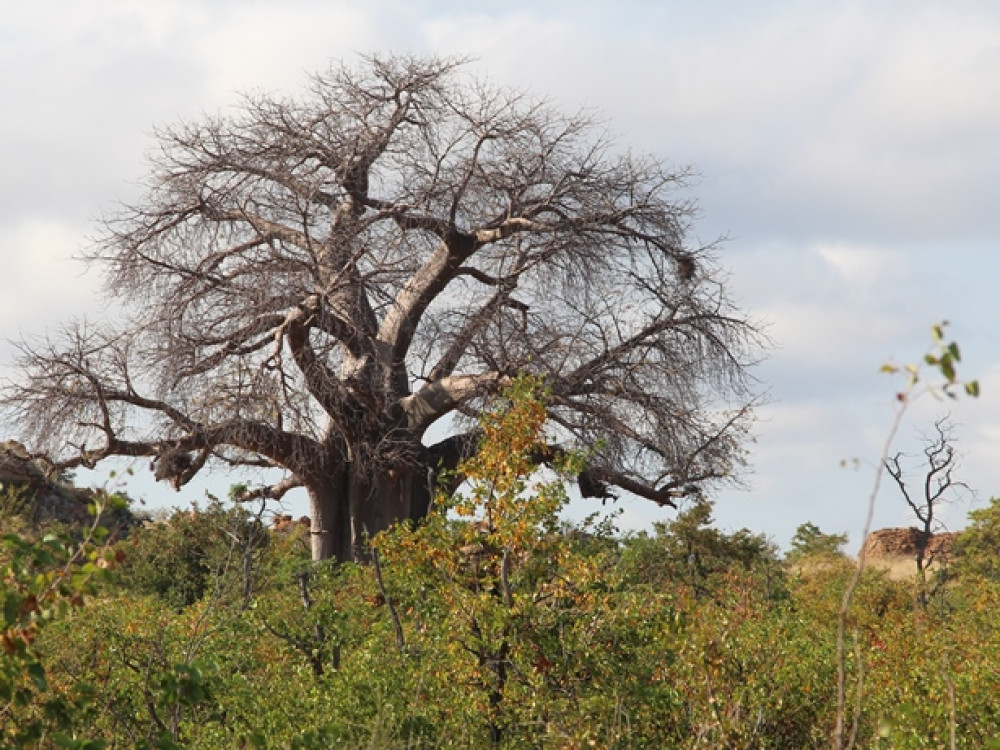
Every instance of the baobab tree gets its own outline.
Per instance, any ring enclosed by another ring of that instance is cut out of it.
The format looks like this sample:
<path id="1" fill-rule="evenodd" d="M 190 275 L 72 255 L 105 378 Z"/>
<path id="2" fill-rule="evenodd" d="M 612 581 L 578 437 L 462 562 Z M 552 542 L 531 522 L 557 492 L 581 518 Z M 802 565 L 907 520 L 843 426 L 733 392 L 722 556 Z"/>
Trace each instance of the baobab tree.
<path id="1" fill-rule="evenodd" d="M 471 79 L 458 61 L 385 56 L 315 76 L 303 97 L 248 95 L 232 113 L 161 130 L 144 197 L 107 219 L 87 258 L 105 272 L 107 295 L 123 311 L 119 323 L 75 323 L 54 336 L 20 342 L 19 376 L 7 383 L 2 398 L 8 425 L 56 468 L 90 467 L 112 456 L 149 457 L 157 477 L 179 488 L 210 463 L 283 469 L 281 482 L 247 490 L 247 497 L 279 498 L 291 487 L 304 486 L 310 499 L 314 558 L 358 559 L 366 537 L 397 520 L 424 516 L 439 472 L 453 468 L 476 441 L 470 417 L 520 371 L 543 377 L 549 389 L 553 450 L 582 445 L 594 450 L 589 467 L 578 479 L 583 496 L 610 498 L 618 487 L 665 506 L 690 489 L 729 477 L 738 466 L 751 402 L 747 370 L 760 350 L 759 332 L 729 302 L 711 246 L 691 245 L 686 238 L 694 207 L 683 196 L 686 173 L 618 150 L 587 116 L 564 116 L 530 97 Z"/>

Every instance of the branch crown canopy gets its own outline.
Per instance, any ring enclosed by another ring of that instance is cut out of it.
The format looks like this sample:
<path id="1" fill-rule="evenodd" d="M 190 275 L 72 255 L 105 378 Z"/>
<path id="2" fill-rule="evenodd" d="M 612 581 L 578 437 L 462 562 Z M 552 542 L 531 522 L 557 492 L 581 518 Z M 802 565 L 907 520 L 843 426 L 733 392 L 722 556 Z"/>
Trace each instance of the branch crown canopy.
<path id="1" fill-rule="evenodd" d="M 386 55 L 314 76 L 302 97 L 246 96 L 235 114 L 162 129 L 147 194 L 107 222 L 90 256 L 107 271 L 107 295 L 128 311 L 121 332 L 88 333 L 70 329 L 62 341 L 22 348 L 26 377 L 9 389 L 3 403 L 38 436 L 49 429 L 90 458 L 127 450 L 136 455 L 158 455 L 171 446 L 196 455 L 303 470 L 310 462 L 357 455 L 356 445 L 391 445 L 419 439 L 427 426 L 451 411 L 472 410 L 518 372 L 538 373 L 552 390 L 551 417 L 568 441 L 598 447 L 592 476 L 623 486 L 648 486 L 650 494 L 727 476 L 738 465 L 749 403 L 746 374 L 764 340 L 731 305 L 718 278 L 713 248 L 690 246 L 685 235 L 694 208 L 684 195 L 686 172 L 617 149 L 586 115 L 563 115 L 544 102 L 470 78 L 459 60 Z"/>

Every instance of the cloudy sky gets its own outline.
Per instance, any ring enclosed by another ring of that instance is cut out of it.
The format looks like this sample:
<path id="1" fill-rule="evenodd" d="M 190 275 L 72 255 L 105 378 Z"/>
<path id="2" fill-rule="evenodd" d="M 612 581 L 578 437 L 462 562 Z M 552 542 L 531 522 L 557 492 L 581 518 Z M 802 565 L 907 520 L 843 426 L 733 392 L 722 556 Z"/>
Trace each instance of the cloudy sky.
<path id="1" fill-rule="evenodd" d="M 156 126 L 223 110 L 236 102 L 235 92 L 255 89 L 296 93 L 309 73 L 362 53 L 396 51 L 473 56 L 472 67 L 493 80 L 546 97 L 565 110 L 591 109 L 605 119 L 622 143 L 698 171 L 689 195 L 701 205 L 693 242 L 726 238 L 719 250 L 732 293 L 748 314 L 765 323 L 777 346 L 756 374 L 770 402 L 761 409 L 745 489 L 719 493 L 715 516 L 726 530 L 747 526 L 785 545 L 799 523 L 810 520 L 826 530 L 859 533 L 880 447 L 892 418 L 896 382 L 877 371 L 882 362 L 918 360 L 928 346 L 930 324 L 947 318 L 966 355 L 963 370 L 983 383 L 983 397 L 973 404 L 921 400 L 902 429 L 900 448 L 914 450 L 937 416 L 950 411 L 963 457 L 962 475 L 984 502 L 1000 485 L 994 465 L 1000 443 L 1000 352 L 995 327 L 1000 260 L 1000 7 L 993 1 L 837 0 L 530 2 L 239 0 L 3 0 L 0 34 L 0 339 L 50 330 L 68 317 L 98 311 L 98 280 L 73 261 L 103 213 L 136 195 Z M 900 498 L 887 491 L 877 501 L 876 526 L 910 523 Z M 638 528 L 671 515 L 637 500 L 623 502 L 625 523 Z M 198 497 L 201 486 L 180 497 L 139 477 L 131 489 L 162 505 Z M 962 500 L 948 510 L 949 525 L 960 526 L 971 502 Z M 224 495 L 228 481 L 216 476 L 204 485 Z M 0 364 L 11 364 L 11 347 L 0 343 Z M 859 468 L 840 468 L 841 460 L 855 458 Z"/>

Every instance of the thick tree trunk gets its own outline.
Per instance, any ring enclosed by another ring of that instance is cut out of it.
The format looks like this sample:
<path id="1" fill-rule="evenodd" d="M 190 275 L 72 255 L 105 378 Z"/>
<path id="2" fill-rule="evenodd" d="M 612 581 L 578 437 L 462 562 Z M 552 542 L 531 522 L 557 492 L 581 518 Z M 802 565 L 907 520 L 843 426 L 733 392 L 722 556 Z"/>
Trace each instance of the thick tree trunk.
<path id="1" fill-rule="evenodd" d="M 427 470 L 419 464 L 388 469 L 373 476 L 356 470 L 351 464 L 346 464 L 322 482 L 310 483 L 308 487 L 311 516 L 312 560 L 365 561 L 369 559 L 367 540 L 400 520 L 410 519 L 418 520 L 427 514 L 430 504 L 430 483 Z"/>
<path id="2" fill-rule="evenodd" d="M 306 483 L 310 504 L 311 530 L 311 549 L 312 559 L 316 561 L 330 559 L 345 561 L 351 560 L 350 550 L 349 517 L 348 498 L 344 486 L 347 471 L 338 471 L 335 475 Z"/>

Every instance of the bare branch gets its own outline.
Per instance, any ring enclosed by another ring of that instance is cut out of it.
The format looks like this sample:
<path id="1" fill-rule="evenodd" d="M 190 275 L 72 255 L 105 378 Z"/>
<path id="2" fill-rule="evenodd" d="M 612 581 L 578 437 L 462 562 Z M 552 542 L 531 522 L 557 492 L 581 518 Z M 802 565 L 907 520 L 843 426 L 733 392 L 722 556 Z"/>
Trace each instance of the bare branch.
<path id="1" fill-rule="evenodd" d="M 246 490 L 238 496 L 234 498 L 236 502 L 245 503 L 260 499 L 279 500 L 289 491 L 303 486 L 303 482 L 298 476 L 290 475 L 274 485 L 266 485 L 256 488 Z"/>
<path id="2" fill-rule="evenodd" d="M 401 651 L 405 651 L 405 639 L 399 616 L 394 603 L 384 584 L 382 568 L 378 551 L 376 547 L 372 547 L 371 552 L 374 569 L 379 590 L 387 606 L 393 626 L 394 630 L 397 648 Z"/>
<path id="3" fill-rule="evenodd" d="M 916 564 L 921 587 L 919 601 L 925 606 L 932 592 L 927 589 L 926 570 L 934 561 L 934 555 L 930 550 L 932 535 L 942 527 L 938 517 L 942 504 L 952 501 L 970 488 L 955 477 L 958 465 L 958 458 L 954 445 L 953 430 L 948 415 L 934 421 L 934 435 L 925 439 L 923 453 L 924 465 L 919 497 L 912 492 L 906 480 L 903 454 L 898 453 L 885 459 L 883 464 L 886 471 L 894 481 L 900 493 L 920 524 L 916 538 Z"/>
<path id="4" fill-rule="evenodd" d="M 456 409 L 459 404 L 474 397 L 496 393 L 509 383 L 509 378 L 495 372 L 489 372 L 479 375 L 450 376 L 426 385 L 417 392 L 403 399 L 401 404 L 407 415 L 410 428 L 421 433 L 436 420 Z"/>
<path id="5" fill-rule="evenodd" d="M 603 492 L 616 485 L 667 505 L 692 483 L 728 482 L 739 467 L 753 399 L 748 373 L 767 342 L 727 298 L 713 247 L 691 247 L 685 236 L 695 210 L 685 194 L 687 172 L 621 150 L 584 115 L 565 115 L 521 93 L 470 80 L 456 60 L 374 57 L 315 76 L 302 97 L 245 96 L 237 113 L 163 129 L 144 196 L 109 219 L 88 257 L 106 272 L 108 299 L 120 313 L 121 326 L 71 325 L 52 341 L 22 346 L 21 374 L 0 396 L 5 418 L 36 454 L 49 453 L 59 465 L 91 465 L 111 455 L 151 456 L 159 476 L 179 487 L 209 463 L 283 468 L 303 483 L 312 503 L 314 554 L 352 559 L 361 527 L 375 533 L 396 519 L 425 513 L 428 482 L 442 457 L 422 443 L 429 426 L 452 412 L 471 415 L 519 371 L 542 376 L 551 390 L 551 424 L 567 447 L 595 448 L 590 479 Z"/>

